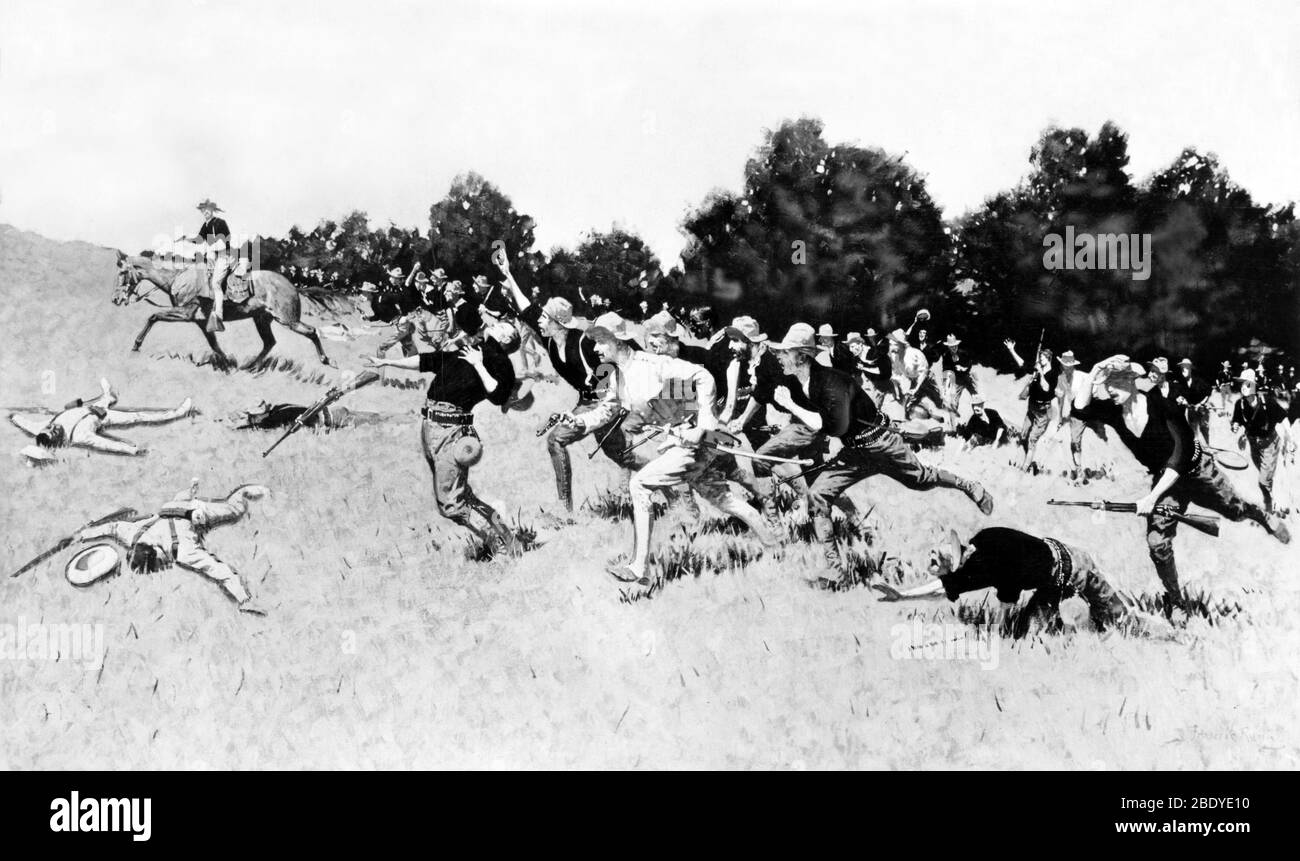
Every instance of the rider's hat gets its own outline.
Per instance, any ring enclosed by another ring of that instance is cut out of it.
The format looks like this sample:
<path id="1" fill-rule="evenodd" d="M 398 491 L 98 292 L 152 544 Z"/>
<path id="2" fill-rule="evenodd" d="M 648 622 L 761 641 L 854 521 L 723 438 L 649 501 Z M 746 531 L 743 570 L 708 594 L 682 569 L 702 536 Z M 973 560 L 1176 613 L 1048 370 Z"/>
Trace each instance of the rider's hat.
<path id="1" fill-rule="evenodd" d="M 198 204 L 196 208 L 200 210 L 211 209 L 218 212 L 223 212 L 224 210 L 219 207 L 216 203 L 209 198 L 206 198 Z"/>

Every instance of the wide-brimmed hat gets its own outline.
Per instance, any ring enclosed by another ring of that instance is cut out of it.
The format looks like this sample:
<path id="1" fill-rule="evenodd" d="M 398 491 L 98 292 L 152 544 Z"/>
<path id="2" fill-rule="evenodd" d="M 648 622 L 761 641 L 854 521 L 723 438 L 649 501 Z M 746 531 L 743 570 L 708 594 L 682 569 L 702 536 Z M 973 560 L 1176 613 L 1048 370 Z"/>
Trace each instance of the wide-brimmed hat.
<path id="1" fill-rule="evenodd" d="M 1246 370 L 1242 371 L 1236 379 L 1237 382 L 1248 383 L 1256 385 L 1258 384 L 1256 372 L 1252 369 L 1248 368 Z"/>
<path id="2" fill-rule="evenodd" d="M 1093 368 L 1093 373 L 1096 383 L 1103 383 L 1112 379 L 1132 381 L 1146 376 L 1147 370 L 1141 365 L 1131 361 L 1127 355 L 1118 354 L 1098 362 Z"/>
<path id="3" fill-rule="evenodd" d="M 950 333 L 946 338 L 943 343 L 945 346 L 952 347 L 958 346 L 961 342 L 954 334 Z"/>
<path id="4" fill-rule="evenodd" d="M 387 272 L 388 276 L 392 277 L 399 278 L 403 277 L 403 270 L 399 267 L 392 267 Z"/>
<path id="5" fill-rule="evenodd" d="M 222 212 L 225 211 L 210 199 L 206 198 L 198 204 L 196 208 L 199 210 L 212 209 L 218 212 Z"/>
<path id="6" fill-rule="evenodd" d="M 1157 357 L 1147 363 L 1148 371 L 1155 372 L 1162 374 L 1167 374 L 1169 370 L 1169 366 L 1167 358 L 1163 357 Z"/>
<path id="7" fill-rule="evenodd" d="M 1192 367 L 1195 365 L 1190 358 L 1184 358 L 1177 364 L 1181 367 Z"/>
<path id="8" fill-rule="evenodd" d="M 846 344 L 859 343 L 866 343 L 861 333 L 856 331 L 851 331 L 846 335 L 845 340 Z"/>
<path id="9" fill-rule="evenodd" d="M 72 585 L 79 587 L 85 587 L 118 571 L 121 561 L 117 548 L 109 543 L 96 543 L 85 548 L 72 557 L 65 569 L 65 576 Z"/>
<path id="10" fill-rule="evenodd" d="M 778 350 L 798 350 L 812 355 L 820 351 L 816 343 L 816 333 L 811 325 L 804 323 L 795 323 L 788 330 L 784 338 L 780 341 L 771 343 L 769 349 Z"/>
<path id="11" fill-rule="evenodd" d="M 908 345 L 907 334 L 900 328 L 896 328 L 895 330 L 891 331 L 887 337 L 890 341 L 894 341 L 906 346 Z"/>
<path id="12" fill-rule="evenodd" d="M 1058 361 L 1065 367 L 1074 367 L 1080 364 L 1072 350 L 1066 350 L 1058 357 Z"/>
<path id="13" fill-rule="evenodd" d="M 866 332 L 866 337 L 871 338 L 876 338 L 878 334 L 874 327 L 869 327 Z"/>
<path id="14" fill-rule="evenodd" d="M 575 317 L 572 305 L 568 300 L 561 297 L 553 297 L 545 302 L 542 307 L 542 312 L 551 319 L 565 328 L 574 329 L 583 328 L 585 324 Z"/>
<path id="15" fill-rule="evenodd" d="M 750 343 L 758 343 L 770 340 L 768 336 L 762 332 L 760 326 L 754 318 L 747 316 L 741 316 L 733 319 L 732 323 L 724 331 L 729 338 L 746 341 Z"/>
<path id="16" fill-rule="evenodd" d="M 646 320 L 644 324 L 645 334 L 648 336 L 654 334 L 666 335 L 675 338 L 680 337 L 680 328 L 678 323 L 668 311 L 660 311 Z"/>
<path id="17" fill-rule="evenodd" d="M 586 331 L 587 336 L 597 341 L 631 341 L 635 336 L 628 321 L 616 312 L 606 312 L 597 317 Z"/>
<path id="18" fill-rule="evenodd" d="M 970 402 L 972 406 L 977 406 L 984 405 L 986 401 L 985 396 L 977 394 L 972 397 Z"/>
<path id="19" fill-rule="evenodd" d="M 836 337 L 837 335 L 830 323 L 826 323 L 819 326 L 816 333 L 817 337 Z"/>

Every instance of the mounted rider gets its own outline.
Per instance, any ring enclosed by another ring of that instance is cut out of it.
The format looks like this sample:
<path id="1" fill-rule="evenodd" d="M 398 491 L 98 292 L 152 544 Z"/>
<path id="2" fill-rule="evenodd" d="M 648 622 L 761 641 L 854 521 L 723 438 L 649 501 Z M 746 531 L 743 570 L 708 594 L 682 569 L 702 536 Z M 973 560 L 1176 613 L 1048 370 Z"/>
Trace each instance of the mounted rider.
<path id="1" fill-rule="evenodd" d="M 226 278 L 235 270 L 239 276 L 246 276 L 246 262 L 240 255 L 232 254 L 231 233 L 226 221 L 215 214 L 223 211 L 213 200 L 205 198 L 196 208 L 204 215 L 204 223 L 195 237 L 186 237 L 192 241 L 204 244 L 213 255 L 210 283 L 212 298 L 212 309 L 209 314 L 206 329 L 210 332 L 224 331 L 222 320 L 226 297 L 225 288 Z M 248 297 L 243 296 L 231 301 L 242 301 Z"/>

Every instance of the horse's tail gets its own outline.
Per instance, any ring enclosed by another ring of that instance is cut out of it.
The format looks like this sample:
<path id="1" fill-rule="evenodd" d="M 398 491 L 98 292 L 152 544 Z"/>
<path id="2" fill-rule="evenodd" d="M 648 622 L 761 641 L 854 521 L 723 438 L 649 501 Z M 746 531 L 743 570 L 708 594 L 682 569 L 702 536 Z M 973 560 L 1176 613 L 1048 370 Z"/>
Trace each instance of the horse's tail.
<path id="1" fill-rule="evenodd" d="M 301 298 L 297 289 L 288 279 L 278 273 L 266 270 L 256 270 L 251 273 L 254 289 L 270 312 L 275 320 L 283 325 L 288 326 L 299 322 L 302 314 Z"/>

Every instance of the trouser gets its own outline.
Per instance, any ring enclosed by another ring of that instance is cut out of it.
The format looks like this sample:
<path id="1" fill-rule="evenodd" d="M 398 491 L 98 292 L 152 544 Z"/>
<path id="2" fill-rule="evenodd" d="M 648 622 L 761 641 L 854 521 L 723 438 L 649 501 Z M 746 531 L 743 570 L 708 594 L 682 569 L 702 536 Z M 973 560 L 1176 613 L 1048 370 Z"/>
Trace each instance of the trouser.
<path id="1" fill-rule="evenodd" d="M 967 491 L 969 483 L 950 472 L 924 465 L 896 431 L 885 430 L 869 442 L 848 446 L 839 453 L 836 463 L 821 470 L 815 479 L 809 492 L 815 532 L 819 542 L 830 543 L 832 536 L 830 508 L 837 497 L 859 482 L 875 474 L 885 475 L 913 490 L 926 490 L 936 487 L 944 487 Z"/>
<path id="2" fill-rule="evenodd" d="M 1206 404 L 1202 406 L 1188 406 L 1187 411 L 1187 420 L 1193 432 L 1204 443 L 1208 443 L 1209 423 L 1209 406 Z"/>
<path id="3" fill-rule="evenodd" d="M 101 433 L 101 429 L 171 422 L 185 417 L 189 411 L 179 407 L 172 410 L 138 410 L 130 411 L 106 409 L 101 417 L 89 412 L 73 425 L 66 444 L 85 447 L 108 453 L 134 455 L 140 452 L 138 445 Z"/>
<path id="4" fill-rule="evenodd" d="M 210 278 L 210 284 L 212 307 L 206 326 L 207 332 L 217 332 L 225 330 L 223 323 L 225 295 L 224 283 L 226 278 L 232 270 L 242 263 L 242 257 L 227 254 L 221 254 L 214 259 Z"/>
<path id="5" fill-rule="evenodd" d="M 1247 436 L 1248 445 L 1252 460 L 1258 472 L 1258 482 L 1264 501 L 1264 506 L 1267 511 L 1273 511 L 1272 490 L 1277 467 L 1280 448 L 1278 435 L 1274 433 L 1266 437 Z"/>
<path id="6" fill-rule="evenodd" d="M 417 351 L 413 341 L 413 337 L 415 329 L 414 323 L 406 316 L 402 316 L 396 321 L 393 335 L 382 343 L 377 349 L 375 355 L 382 358 L 389 349 L 396 345 L 401 344 L 403 356 L 407 357 L 415 355 Z"/>
<path id="7" fill-rule="evenodd" d="M 599 427 L 588 429 L 579 423 L 559 423 L 547 435 L 547 448 L 555 474 L 557 494 L 567 511 L 573 511 L 572 486 L 572 468 L 568 447 L 591 435 L 602 441 L 599 446 L 610 460 L 621 465 L 620 453 L 626 445 L 625 437 L 617 433 L 607 433 L 617 420 L 617 416 Z M 590 412 L 597 404 L 593 401 L 580 400 L 571 412 L 576 416 Z"/>
<path id="8" fill-rule="evenodd" d="M 466 436 L 479 438 L 471 425 L 459 425 L 443 424 L 425 417 L 422 422 L 421 439 L 424 456 L 432 474 L 434 493 L 438 510 L 441 515 L 485 539 L 485 534 L 472 523 L 471 514 L 477 513 L 500 540 L 508 545 L 513 543 L 514 536 L 498 513 L 490 506 L 477 497 L 469 483 L 469 466 L 459 463 L 455 455 L 456 443 Z"/>
<path id="9" fill-rule="evenodd" d="M 1125 618 L 1134 608 L 1134 602 L 1116 590 L 1097 569 L 1096 563 L 1090 554 L 1079 548 L 1049 539 L 1045 539 L 1052 550 L 1056 563 L 1048 581 L 1036 589 L 1019 618 L 1014 636 L 1023 637 L 1034 620 L 1053 621 L 1057 615 L 1060 603 L 1064 599 L 1077 596 L 1086 602 L 1093 625 L 1100 630 L 1113 626 Z"/>
<path id="10" fill-rule="evenodd" d="M 1218 467 L 1212 455 L 1202 451 L 1189 470 L 1183 474 L 1157 503 L 1171 505 L 1178 513 L 1184 513 L 1191 502 L 1211 510 L 1237 522 L 1246 519 L 1254 520 L 1268 529 L 1266 514 L 1261 508 L 1242 499 Z M 1173 539 L 1179 525 L 1177 520 L 1157 511 L 1147 517 L 1147 539 L 1149 554 L 1159 577 L 1171 599 L 1181 605 L 1182 599 L 1174 552 Z"/>
<path id="11" fill-rule="evenodd" d="M 954 371 L 950 370 L 944 372 L 945 380 L 945 387 L 948 394 L 947 407 L 954 412 L 958 411 L 961 393 L 964 389 L 972 398 L 978 394 L 978 389 L 970 371 Z"/>
<path id="12" fill-rule="evenodd" d="M 1039 440 L 1047 430 L 1050 418 L 1050 402 L 1038 403 L 1031 401 L 1027 405 L 1027 413 L 1022 429 L 1022 448 L 1026 454 L 1032 451 Z"/>
<path id="13" fill-rule="evenodd" d="M 689 446 L 675 441 L 637 471 L 629 480 L 629 490 L 635 512 L 649 513 L 653 490 L 670 490 L 678 485 L 685 484 L 724 513 L 738 518 L 766 544 L 774 540 L 757 511 L 740 499 L 730 488 L 725 474 L 735 466 L 730 455 L 718 453 L 704 446 Z M 647 518 L 645 534 L 637 536 L 637 552 L 634 558 L 643 562 L 649 539 L 649 522 Z M 730 435 L 705 433 L 703 440 L 730 444 Z"/>
<path id="14" fill-rule="evenodd" d="M 1080 465 L 1082 449 L 1082 442 L 1084 430 L 1089 427 L 1102 439 L 1106 440 L 1106 433 L 1104 424 L 1097 422 L 1089 422 L 1072 417 L 1069 419 L 1070 437 L 1070 450 L 1075 467 Z"/>

